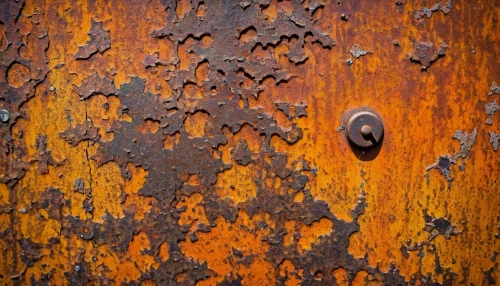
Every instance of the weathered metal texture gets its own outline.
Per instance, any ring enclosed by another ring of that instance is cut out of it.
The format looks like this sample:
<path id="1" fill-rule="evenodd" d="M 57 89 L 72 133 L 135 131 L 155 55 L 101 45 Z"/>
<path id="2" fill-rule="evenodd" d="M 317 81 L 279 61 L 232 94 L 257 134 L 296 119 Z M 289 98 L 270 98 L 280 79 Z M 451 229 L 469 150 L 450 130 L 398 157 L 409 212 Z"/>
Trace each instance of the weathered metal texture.
<path id="1" fill-rule="evenodd" d="M 408 284 L 412 285 L 493 284 L 498 282 L 499 222 L 499 156 L 498 147 L 500 90 L 494 81 L 500 81 L 500 1 L 409 1 L 321 1 L 218 0 L 210 1 L 21 1 L 0 3 L 0 108 L 8 111 L 10 119 L 0 121 L 0 280 L 2 284 L 58 284 L 257 285 Z M 384 121 L 384 142 L 372 157 L 357 156 L 345 138 L 343 114 L 360 106 L 375 109 Z"/>

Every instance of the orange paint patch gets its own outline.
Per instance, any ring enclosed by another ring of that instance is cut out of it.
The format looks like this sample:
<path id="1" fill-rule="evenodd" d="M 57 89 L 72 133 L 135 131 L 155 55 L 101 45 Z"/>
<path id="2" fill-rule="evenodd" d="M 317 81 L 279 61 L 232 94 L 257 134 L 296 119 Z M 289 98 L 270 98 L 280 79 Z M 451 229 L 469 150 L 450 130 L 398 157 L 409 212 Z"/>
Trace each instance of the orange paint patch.
<path id="1" fill-rule="evenodd" d="M 139 190 L 144 184 L 147 179 L 148 175 L 149 172 L 143 168 L 132 163 L 128 163 L 126 167 L 129 172 L 131 178 L 125 181 L 124 190 L 125 193 L 130 194 L 137 193 Z"/>
<path id="2" fill-rule="evenodd" d="M 168 260 L 169 256 L 169 246 L 167 242 L 163 242 L 160 246 L 158 255 L 161 259 L 162 262 L 164 262 Z"/>
<path id="3" fill-rule="evenodd" d="M 248 42 L 256 38 L 257 36 L 257 31 L 254 27 L 251 27 L 247 28 L 240 33 L 240 40 L 243 42 Z"/>
<path id="4" fill-rule="evenodd" d="M 348 286 L 349 284 L 346 270 L 345 269 L 341 267 L 341 268 L 336 269 L 333 271 L 333 275 L 335 276 L 337 284 L 340 286 Z"/>
<path id="5" fill-rule="evenodd" d="M 9 189 L 7 185 L 3 183 L 0 183 L 0 208 L 4 206 L 5 205 L 9 204 L 9 200 L 10 196 L 9 193 Z"/>
<path id="6" fill-rule="evenodd" d="M 232 168 L 228 169 L 223 172 L 218 173 L 217 181 L 215 185 L 217 194 L 222 198 L 230 198 L 236 204 L 247 201 L 248 199 L 256 197 L 257 193 L 257 187 L 254 181 L 255 171 L 257 170 L 250 165 L 244 166 L 236 164 L 233 164 Z"/>
<path id="7" fill-rule="evenodd" d="M 174 146 L 177 145 L 180 139 L 180 134 L 181 133 L 177 132 L 172 135 L 167 134 L 165 139 L 163 143 L 164 143 L 163 146 L 164 149 L 173 150 Z"/>
<path id="8" fill-rule="evenodd" d="M 285 285 L 287 286 L 300 285 L 302 271 L 297 271 L 295 267 L 291 261 L 287 259 L 286 258 L 279 266 L 279 275 L 282 277 L 286 277 Z"/>
<path id="9" fill-rule="evenodd" d="M 130 179 L 124 181 L 125 183 L 123 189 L 127 196 L 123 204 L 123 209 L 134 213 L 134 219 L 140 220 L 144 218 L 146 213 L 147 213 L 151 210 L 153 203 L 157 200 L 153 197 L 148 197 L 137 195 L 138 191 L 142 188 L 148 176 L 148 171 L 139 166 L 135 166 L 132 162 L 127 164 L 127 169 L 130 175 Z"/>
<path id="10" fill-rule="evenodd" d="M 195 71 L 196 76 L 197 80 L 197 84 L 200 85 L 204 82 L 203 81 L 207 80 L 210 71 L 209 69 L 209 65 L 207 61 L 204 61 L 198 65 Z"/>
<path id="11" fill-rule="evenodd" d="M 29 68 L 23 65 L 18 63 L 14 63 L 9 69 L 8 71 L 8 75 L 7 79 L 10 85 L 16 88 L 17 88 L 21 87 L 24 83 L 30 79 L 30 72 Z"/>
<path id="12" fill-rule="evenodd" d="M 355 277 L 352 282 L 352 285 L 365 285 L 367 281 L 366 279 L 368 275 L 368 273 L 366 271 L 362 270 L 358 272 L 357 273 Z"/>
<path id="13" fill-rule="evenodd" d="M 201 223 L 208 225 L 209 223 L 206 217 L 205 212 L 203 206 L 199 204 L 203 199 L 202 195 L 198 193 L 195 193 L 188 197 L 182 197 L 181 202 L 177 203 L 176 208 L 186 207 L 186 210 L 180 214 L 178 222 L 181 225 L 191 225 L 191 231 L 197 231 L 197 226 Z"/>
<path id="14" fill-rule="evenodd" d="M 30 238 L 34 243 L 48 244 L 50 239 L 59 237 L 61 229 L 61 222 L 55 219 L 49 218 L 47 212 L 42 209 L 38 211 L 40 212 L 32 213 L 20 214 L 19 221 L 19 225 L 23 238 Z M 15 210 L 19 213 L 21 211 Z"/>
<path id="15" fill-rule="evenodd" d="M 240 212 L 238 219 L 232 224 L 219 217 L 216 221 L 217 226 L 207 233 L 198 233 L 199 240 L 193 243 L 188 240 L 184 242 L 179 243 L 182 253 L 189 257 L 192 257 L 199 262 L 206 261 L 209 268 L 218 273 L 218 277 L 212 277 L 208 280 L 200 281 L 199 285 L 210 285 L 214 283 L 220 283 L 228 275 L 232 273 L 234 278 L 238 274 L 243 277 L 243 283 L 247 285 L 266 284 L 274 284 L 274 275 L 273 271 L 274 267 L 264 259 L 265 253 L 269 246 L 265 243 L 261 241 L 262 233 L 256 228 L 247 229 L 253 224 L 246 213 Z M 248 266 L 236 263 L 238 258 L 233 251 L 238 251 L 244 256 L 254 255 L 254 262 Z M 233 259 L 229 259 L 232 255 Z"/>
<path id="16" fill-rule="evenodd" d="M 208 115 L 208 114 L 204 112 L 199 111 L 192 114 L 188 115 L 184 123 L 185 129 L 191 138 L 196 137 L 202 137 L 205 133 L 205 127 L 207 123 Z"/>
<path id="17" fill-rule="evenodd" d="M 189 12 L 192 9 L 190 0 L 181 0 L 177 2 L 176 12 L 179 18 L 183 18 L 185 14 Z"/>
<path id="18" fill-rule="evenodd" d="M 297 248 L 300 254 L 304 251 L 311 250 L 313 244 L 322 236 L 326 235 L 332 231 L 333 223 L 327 218 L 322 218 L 318 221 L 313 223 L 309 226 L 305 224 L 292 221 L 286 221 L 285 226 L 287 233 L 284 237 L 284 246 L 291 245 L 297 243 Z M 298 234 L 300 238 L 297 240 L 294 234 Z"/>
<path id="19" fill-rule="evenodd" d="M 98 167 L 95 161 L 90 161 L 93 181 L 92 185 L 93 207 L 94 205 L 93 217 L 93 221 L 102 223 L 104 214 L 107 212 L 115 218 L 120 218 L 124 216 L 121 202 L 122 186 L 123 184 L 120 170 L 118 165 L 113 162 L 108 163 Z"/>
<path id="20" fill-rule="evenodd" d="M 149 238 L 147 236 L 144 232 L 140 232 L 134 236 L 133 240 L 129 243 L 128 247 L 127 252 L 130 256 L 131 261 L 133 261 L 141 271 L 146 271 L 150 269 L 154 266 L 154 267 L 158 267 L 158 263 L 155 260 L 153 256 L 146 254 L 146 251 L 151 249 Z"/>
<path id="21" fill-rule="evenodd" d="M 157 132 L 159 129 L 159 122 L 148 119 L 149 120 L 145 120 L 139 127 L 139 131 L 142 133 L 149 133 L 153 134 Z"/>

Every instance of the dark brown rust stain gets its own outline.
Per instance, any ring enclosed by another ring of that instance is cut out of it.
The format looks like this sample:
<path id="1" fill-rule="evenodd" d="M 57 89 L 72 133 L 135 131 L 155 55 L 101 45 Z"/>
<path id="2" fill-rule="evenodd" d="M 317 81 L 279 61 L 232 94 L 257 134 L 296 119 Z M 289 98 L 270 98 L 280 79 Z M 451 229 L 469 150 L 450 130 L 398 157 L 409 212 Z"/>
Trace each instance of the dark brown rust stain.
<path id="1" fill-rule="evenodd" d="M 251 151 L 248 147 L 248 143 L 244 140 L 240 140 L 235 148 L 232 149 L 231 152 L 233 159 L 237 164 L 245 166 L 252 162 L 252 157 L 253 153 Z"/>
<path id="2" fill-rule="evenodd" d="M 448 46 L 444 44 L 439 44 L 439 49 L 435 47 L 435 45 L 431 43 L 427 42 L 422 42 L 414 41 L 414 49 L 413 53 L 409 55 L 411 61 L 420 63 L 423 71 L 430 67 L 432 63 L 438 59 L 439 57 L 443 57 Z"/>
<path id="3" fill-rule="evenodd" d="M 88 33 L 90 40 L 83 46 L 79 47 L 79 51 L 75 54 L 75 59 L 87 59 L 97 52 L 102 53 L 108 49 L 109 49 L 111 45 L 111 41 L 109 35 L 109 31 L 104 30 L 103 23 L 101 22 L 97 22 L 92 19 L 91 29 Z"/>
<path id="4" fill-rule="evenodd" d="M 418 20 L 422 21 L 426 15 L 427 18 L 430 18 L 434 12 L 440 11 L 444 13 L 445 15 L 449 13 L 451 11 L 452 5 L 451 0 L 440 0 L 439 2 L 433 5 L 429 8 L 425 7 L 421 10 L 416 11 L 415 14 L 415 19 Z"/>
<path id="5" fill-rule="evenodd" d="M 47 174 L 48 172 L 48 166 L 50 165 L 55 166 L 59 166 L 65 163 L 63 162 L 65 161 L 59 162 L 57 162 L 53 157 L 50 150 L 47 150 L 47 144 L 46 140 L 47 136 L 45 135 L 41 135 L 37 137 L 35 146 L 38 152 L 38 157 L 31 161 L 31 162 L 35 162 L 37 163 L 39 172 L 43 174 Z"/>
<path id="6" fill-rule="evenodd" d="M 106 95 L 111 95 L 116 94 L 117 91 L 113 83 L 114 72 L 105 73 L 107 74 L 103 77 L 100 77 L 96 71 L 84 80 L 80 86 L 74 86 L 74 91 L 80 95 L 81 100 L 84 100 L 90 97 L 99 93 Z"/>
<path id="7" fill-rule="evenodd" d="M 81 124 L 78 124 L 74 127 L 72 126 L 64 132 L 60 132 L 59 136 L 67 141 L 71 146 L 75 146 L 82 141 L 95 142 L 99 140 L 100 136 L 98 132 L 99 128 L 92 126 L 92 122 L 88 121 Z"/>
<path id="8" fill-rule="evenodd" d="M 484 270 L 485 281 L 484 281 L 486 285 L 496 285 L 496 281 L 493 277 L 492 274 L 496 268 L 492 267 L 491 268 L 485 271 Z"/>
<path id="9" fill-rule="evenodd" d="M 36 23 L 33 28 L 35 33 L 27 35 L 22 35 L 16 21 L 20 14 L 23 6 L 23 2 L 2 2 L 0 17 L 0 21 L 5 27 L 5 32 L 6 48 L 1 53 L 0 60 L 1 74 L 5 75 L 0 81 L 0 100 L 4 107 L 10 114 L 10 120 L 7 122 L 0 122 L 0 163 L 5 171 L 1 181 L 11 186 L 15 184 L 18 179 L 22 177 L 29 166 L 29 163 L 20 160 L 21 155 L 26 153 L 22 146 L 14 146 L 11 134 L 11 129 L 18 119 L 25 117 L 20 108 L 26 101 L 35 96 L 35 89 L 45 78 L 49 71 L 48 62 L 48 58 L 45 53 L 48 47 L 49 43 L 46 29 Z M 16 86 L 11 85 L 8 78 L 9 70 L 17 66 L 21 66 L 27 69 L 28 75 L 23 82 Z M 26 46 L 26 41 L 30 41 L 30 45 L 35 46 L 40 52 L 38 56 L 30 59 L 23 58 L 20 54 L 21 48 Z M 50 155 L 42 154 L 40 160 L 42 169 L 45 167 L 47 160 L 51 160 Z M 15 160 L 7 160 L 13 153 L 17 155 Z"/>
<path id="10" fill-rule="evenodd" d="M 449 154 L 439 157 L 437 162 L 427 167 L 426 171 L 433 169 L 439 169 L 445 177 L 448 182 L 448 187 L 450 190 L 453 179 L 451 175 L 451 170 L 450 168 L 452 164 L 457 164 L 457 160 L 461 159 L 462 163 L 460 166 L 460 170 L 464 170 L 465 166 L 465 160 L 469 154 L 472 147 L 476 141 L 477 131 L 475 128 L 470 134 L 468 134 L 462 131 L 456 131 L 453 138 L 460 142 L 460 149 L 454 154 Z"/>
<path id="11" fill-rule="evenodd" d="M 444 235 L 448 239 L 453 235 L 459 234 L 461 232 L 457 228 L 457 226 L 453 226 L 449 220 L 445 218 L 435 218 L 429 215 L 424 210 L 425 222 L 426 222 L 424 230 L 430 233 L 430 237 L 429 237 L 428 241 L 432 241 L 436 237 L 439 235 Z"/>

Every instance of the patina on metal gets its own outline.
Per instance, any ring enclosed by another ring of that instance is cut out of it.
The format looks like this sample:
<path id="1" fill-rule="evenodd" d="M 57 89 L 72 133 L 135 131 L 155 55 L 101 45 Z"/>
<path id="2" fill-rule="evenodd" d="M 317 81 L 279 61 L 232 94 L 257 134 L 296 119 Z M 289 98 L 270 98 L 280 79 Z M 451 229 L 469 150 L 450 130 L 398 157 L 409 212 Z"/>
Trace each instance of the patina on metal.
<path id="1" fill-rule="evenodd" d="M 446 285 L 495 285 L 500 277 L 499 176 L 498 151 L 500 115 L 500 64 L 500 0 L 428 0 L 378 1 L 366 0 L 138 0 L 79 1 L 71 0 L 0 1 L 0 109 L 8 110 L 10 120 L 0 123 L 0 285 Z M 382 137 L 377 141 L 375 125 L 355 122 L 357 136 L 373 145 L 365 150 L 347 141 L 345 131 L 350 115 L 367 110 L 384 120 Z"/>
<path id="2" fill-rule="evenodd" d="M 380 142 L 383 136 L 384 132 L 384 128 L 383 123 L 380 117 L 374 113 L 370 111 L 359 111 L 350 116 L 347 122 L 346 127 L 346 134 L 349 141 L 357 147 L 365 149 L 370 148 L 374 146 Z"/>

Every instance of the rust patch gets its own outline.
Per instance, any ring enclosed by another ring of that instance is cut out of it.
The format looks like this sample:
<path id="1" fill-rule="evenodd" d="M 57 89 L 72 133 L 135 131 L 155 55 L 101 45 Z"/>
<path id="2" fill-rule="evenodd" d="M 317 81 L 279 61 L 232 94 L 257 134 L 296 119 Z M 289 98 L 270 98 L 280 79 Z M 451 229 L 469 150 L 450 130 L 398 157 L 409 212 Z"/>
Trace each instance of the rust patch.
<path id="1" fill-rule="evenodd" d="M 499 148 L 500 138 L 500 134 L 496 134 L 496 133 L 490 131 L 489 133 L 488 131 L 489 137 L 490 135 L 489 142 L 493 144 L 492 145 L 493 148 L 496 152 Z"/>
<path id="2" fill-rule="evenodd" d="M 495 113 L 495 112 L 500 110 L 500 105 L 497 104 L 496 101 L 494 101 L 486 104 L 485 109 L 486 107 L 486 114 L 488 117 L 486 121 L 486 124 L 491 125 L 493 124 L 493 116 Z"/>
<path id="3" fill-rule="evenodd" d="M 492 96 L 490 95 L 496 94 L 500 94 L 500 88 L 495 81 L 493 81 L 491 86 L 490 89 L 489 95 Z"/>
<path id="4" fill-rule="evenodd" d="M 423 20 L 425 16 L 428 18 L 430 18 L 434 12 L 440 11 L 444 13 L 445 15 L 449 13 L 452 9 L 452 5 L 451 0 L 440 0 L 440 1 L 429 8 L 425 7 L 421 10 L 416 11 L 415 14 L 415 19 L 418 20 Z"/>
<path id="5" fill-rule="evenodd" d="M 353 45 L 350 51 L 351 55 L 356 58 L 361 58 L 359 57 L 364 56 L 371 53 L 371 51 L 363 50 L 360 46 L 356 45 Z"/>
<path id="6" fill-rule="evenodd" d="M 249 164 L 252 160 L 252 155 L 253 155 L 252 151 L 248 148 L 248 143 L 244 140 L 240 140 L 235 148 L 232 149 L 231 152 L 233 159 L 237 164 L 245 166 Z"/>
<path id="7" fill-rule="evenodd" d="M 492 267 L 486 271 L 483 272 L 484 274 L 485 279 L 484 280 L 485 284 L 490 285 L 496 285 L 496 281 L 493 277 L 492 274 L 494 271 L 495 270 L 494 267 Z"/>
<path id="8" fill-rule="evenodd" d="M 153 44 L 127 59 L 134 68 L 116 71 L 113 67 L 123 67 L 110 45 L 121 37 L 91 18 L 111 13 L 106 5 L 90 12 L 92 4 L 80 11 L 80 4 L 41 9 L 21 0 L 0 3 L 0 105 L 11 113 L 11 120 L 0 123 L 0 158 L 2 190 L 7 190 L 9 202 L 1 206 L 8 223 L 1 222 L 0 244 L 9 250 L 2 257 L 9 268 L 1 273 L 0 280 L 18 284 L 104 284 L 210 285 L 271 284 L 334 285 L 338 283 L 380 282 L 386 285 L 420 284 L 429 285 L 438 277 L 449 286 L 457 275 L 440 263 L 433 239 L 441 234 L 447 238 L 459 232 L 449 219 L 426 216 L 427 241 L 404 247 L 403 256 L 414 250 L 427 251 L 436 257 L 434 274 L 418 272 L 405 278 L 395 262 L 385 269 L 369 263 L 368 255 L 358 257 L 347 251 L 352 235 L 361 231 L 361 220 L 368 206 L 366 186 L 371 187 L 362 170 L 361 192 L 346 219 L 335 216 L 333 206 L 313 195 L 310 187 L 317 175 L 329 173 L 312 165 L 318 161 L 270 146 L 272 140 L 278 140 L 288 147 L 301 143 L 302 138 L 313 141 L 310 131 L 314 126 L 307 113 L 318 115 L 323 99 L 308 104 L 295 97 L 323 91 L 323 85 L 316 90 L 304 83 L 302 92 L 269 100 L 271 108 L 253 107 L 266 89 L 296 88 L 295 80 L 306 78 L 307 67 L 324 77 L 323 62 L 335 44 L 327 31 L 336 31 L 321 17 L 323 8 L 339 5 L 342 11 L 356 11 L 356 6 L 343 8 L 344 2 L 251 0 L 245 1 L 149 1 L 147 5 L 159 5 L 139 24 L 129 21 L 115 22 L 113 17 L 104 17 L 111 27 L 134 28 Z M 56 19 L 71 28 L 79 18 L 91 19 L 90 40 L 65 62 L 54 65 L 54 73 L 47 76 L 50 65 L 67 56 L 49 48 L 49 30 L 56 47 L 64 33 L 45 28 L 43 16 Z M 75 105 L 67 114 L 68 120 L 36 125 L 36 134 L 24 134 L 18 127 L 38 123 L 25 107 L 33 97 L 41 110 L 56 111 L 58 96 L 64 98 L 62 106 Z M 454 138 L 460 141 L 460 151 L 442 157 L 427 169 L 439 168 L 451 185 L 450 166 L 467 157 L 478 135 L 475 129 L 471 134 L 456 132 Z M 439 50 L 431 44 L 417 41 L 411 58 L 426 69 L 439 57 L 444 55 L 445 44 Z M 222 180 L 243 169 L 247 177 L 231 186 Z M 164 59 L 154 47 L 173 46 L 172 56 Z M 372 53 L 354 45 L 350 53 L 356 58 Z M 71 159 L 69 165 L 50 150 L 54 146 Z M 164 14 L 163 22 L 145 31 L 142 27 Z M 31 189 L 38 179 L 47 184 L 31 197 Z M 342 196 L 336 181 L 323 190 Z M 448 3 L 441 2 L 429 10 L 449 12 Z M 91 106 L 103 103 L 104 119 Z M 358 18 L 354 17 L 343 25 L 355 25 Z M 498 93 L 498 86 L 492 84 L 491 93 Z M 74 124 L 71 112 L 80 113 Z M 335 85 L 322 80 L 313 84 Z M 23 193 L 30 198 L 26 201 L 19 199 Z M 229 194 L 244 192 L 233 199 Z M 74 101 L 75 91 L 82 102 Z M 72 17 L 63 18 L 61 10 Z M 346 22 L 349 13 L 340 17 Z M 349 175 L 345 180 L 357 180 Z"/>
<path id="9" fill-rule="evenodd" d="M 60 137 L 66 140 L 71 146 L 75 146 L 82 141 L 88 141 L 93 143 L 99 141 L 100 137 L 99 133 L 99 128 L 92 126 L 92 122 L 86 120 L 83 124 L 78 124 L 74 127 L 71 127 L 65 131 L 60 133 Z"/>
<path id="10" fill-rule="evenodd" d="M 100 77 L 96 71 L 84 80 L 80 86 L 75 86 L 74 89 L 80 96 L 81 100 L 87 99 L 94 95 L 98 94 L 102 94 L 107 96 L 112 95 L 117 95 L 117 90 L 113 83 L 113 77 L 114 73 L 107 73 L 104 77 Z"/>
<path id="11" fill-rule="evenodd" d="M 444 44 L 440 44 L 439 49 L 434 46 L 434 44 L 426 42 L 422 42 L 414 41 L 414 49 L 413 53 L 409 55 L 411 61 L 420 63 L 423 71 L 430 67 L 432 63 L 438 59 L 439 57 L 443 57 L 448 46 Z"/>
<path id="12" fill-rule="evenodd" d="M 428 240 L 429 242 L 439 235 L 444 235 L 448 239 L 453 235 L 459 234 L 460 232 L 457 227 L 452 225 L 450 221 L 445 218 L 435 218 L 428 215 L 424 210 L 426 224 L 425 225 L 425 231 L 429 232 L 430 236 Z"/>
<path id="13" fill-rule="evenodd" d="M 427 210 L 423 209 L 425 224 L 424 230 L 429 233 L 429 237 L 425 241 L 412 243 L 410 240 L 407 244 L 402 245 L 400 249 L 404 258 L 408 259 L 411 257 L 409 252 L 418 251 L 418 255 L 420 262 L 428 254 L 433 254 L 435 257 L 435 264 L 434 273 L 443 275 L 443 281 L 441 285 L 453 285 L 453 282 L 456 281 L 458 275 L 452 271 L 451 267 L 445 267 L 441 265 L 439 256 L 436 250 L 436 245 L 431 242 L 438 236 L 443 234 L 448 240 L 452 236 L 460 233 L 456 226 L 452 225 L 448 219 L 442 217 L 438 218 L 428 215 Z M 423 273 L 420 271 L 411 276 L 409 283 L 410 285 L 414 285 L 418 280 L 423 285 L 434 285 L 435 277 L 434 279 L 430 273 Z"/>
<path id="14" fill-rule="evenodd" d="M 38 170 L 43 174 L 47 174 L 48 172 L 48 167 L 49 165 L 56 166 L 60 166 L 65 163 L 63 162 L 65 161 L 58 162 L 54 159 L 52 155 L 50 150 L 47 149 L 47 145 L 46 138 L 47 140 L 47 135 L 41 135 L 37 137 L 35 146 L 38 152 L 38 157 L 32 160 L 31 162 L 36 162 L 38 166 Z"/>
<path id="15" fill-rule="evenodd" d="M 464 161 L 467 157 L 469 155 L 470 151 L 476 140 L 477 132 L 476 128 L 474 131 L 469 134 L 462 131 L 455 131 L 453 138 L 460 142 L 460 149 L 453 155 L 449 154 L 439 157 L 437 162 L 427 167 L 426 171 L 433 169 L 439 169 L 445 177 L 448 182 L 448 189 L 451 189 L 451 185 L 453 180 L 450 168 L 452 164 L 457 164 L 457 160 L 461 158 L 462 164 L 459 169 L 465 169 Z"/>
<path id="16" fill-rule="evenodd" d="M 93 55 L 98 52 L 102 54 L 105 51 L 111 47 L 111 41 L 109 35 L 109 31 L 104 30 L 103 23 L 95 21 L 92 18 L 91 28 L 88 34 L 90 36 L 90 40 L 83 46 L 79 47 L 78 51 L 73 58 L 78 59 L 87 59 Z"/>

